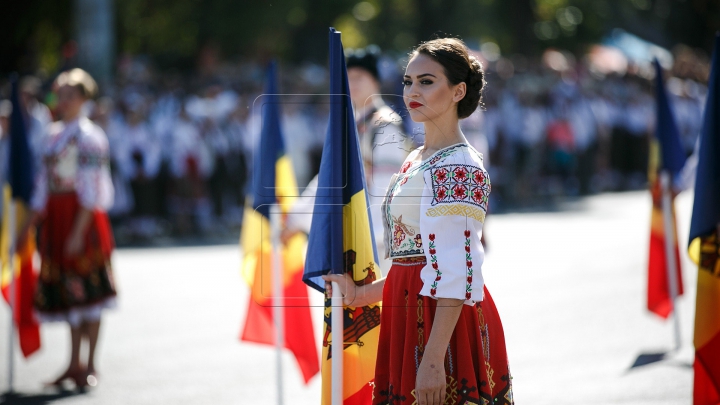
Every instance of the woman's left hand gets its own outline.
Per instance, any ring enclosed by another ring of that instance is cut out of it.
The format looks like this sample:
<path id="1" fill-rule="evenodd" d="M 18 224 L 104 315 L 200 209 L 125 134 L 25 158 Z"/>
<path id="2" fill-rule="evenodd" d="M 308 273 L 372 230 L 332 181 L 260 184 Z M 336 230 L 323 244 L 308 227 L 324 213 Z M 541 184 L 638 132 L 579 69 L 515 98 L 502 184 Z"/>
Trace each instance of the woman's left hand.
<path id="1" fill-rule="evenodd" d="M 71 257 L 77 256 L 81 253 L 84 246 L 84 242 L 82 233 L 77 232 L 72 232 L 66 243 L 65 248 L 65 252 L 66 256 Z"/>
<path id="2" fill-rule="evenodd" d="M 446 377 L 443 358 L 436 359 L 427 356 L 422 359 L 417 373 L 415 390 L 417 397 L 418 405 L 443 405 L 445 401 L 446 391 Z"/>

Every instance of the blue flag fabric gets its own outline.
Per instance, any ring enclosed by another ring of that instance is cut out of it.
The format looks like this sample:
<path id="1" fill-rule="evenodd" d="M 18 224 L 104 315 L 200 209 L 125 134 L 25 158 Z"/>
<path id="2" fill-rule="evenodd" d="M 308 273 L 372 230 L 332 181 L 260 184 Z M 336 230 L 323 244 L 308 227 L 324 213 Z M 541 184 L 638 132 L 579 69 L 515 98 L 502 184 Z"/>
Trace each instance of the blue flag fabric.
<path id="1" fill-rule="evenodd" d="M 280 111 L 277 87 L 276 61 L 272 61 L 269 65 L 267 71 L 265 94 L 260 98 L 263 119 L 259 145 L 255 155 L 253 171 L 253 208 L 268 219 L 270 205 L 277 203 L 276 190 L 276 161 L 285 154 L 283 137 L 280 126 Z"/>
<path id="2" fill-rule="evenodd" d="M 324 292 L 324 282 L 319 276 L 330 273 L 342 274 L 344 269 L 343 224 L 343 208 L 350 203 L 353 196 L 364 190 L 366 181 L 360 152 L 359 143 L 352 105 L 349 95 L 349 89 L 345 59 L 340 32 L 330 27 L 330 117 L 318 177 L 318 187 L 309 238 L 308 251 L 303 281 L 320 292 Z M 374 236 L 370 233 L 373 248 L 375 245 Z M 366 208 L 370 204 L 365 196 Z M 373 260 L 377 263 L 377 251 Z"/>
<path id="3" fill-rule="evenodd" d="M 698 162 L 695 185 L 695 192 L 689 238 L 689 244 L 696 238 L 706 235 L 713 231 L 720 221 L 720 34 L 716 34 L 706 103 L 702 131 L 700 136 L 698 152 Z"/>
<path id="4" fill-rule="evenodd" d="M 661 164 L 660 169 L 668 171 L 673 178 L 679 174 L 685 164 L 686 158 L 681 142 L 678 129 L 663 80 L 662 69 L 657 59 L 655 59 L 654 64 L 656 72 L 657 114 L 657 119 L 656 136 L 660 144 L 661 154 Z"/>
<path id="5" fill-rule="evenodd" d="M 11 100 L 12 104 L 12 111 L 10 119 L 10 154 L 8 172 L 8 181 L 12 190 L 12 198 L 21 200 L 28 205 L 32 196 L 34 182 L 33 163 L 32 152 L 29 145 L 24 109 L 20 104 L 17 78 L 15 76 L 12 80 Z"/>

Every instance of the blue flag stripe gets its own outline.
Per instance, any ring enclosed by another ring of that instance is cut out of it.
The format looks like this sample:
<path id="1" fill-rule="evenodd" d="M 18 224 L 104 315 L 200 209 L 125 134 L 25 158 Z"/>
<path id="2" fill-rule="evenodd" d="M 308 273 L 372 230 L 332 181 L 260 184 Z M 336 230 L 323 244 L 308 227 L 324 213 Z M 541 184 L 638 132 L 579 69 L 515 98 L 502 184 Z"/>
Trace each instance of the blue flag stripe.
<path id="1" fill-rule="evenodd" d="M 324 291 L 324 282 L 319 276 L 330 272 L 338 274 L 342 273 L 344 268 L 343 257 L 343 207 L 351 202 L 352 197 L 365 189 L 365 178 L 352 106 L 349 96 L 349 88 L 345 61 L 340 32 L 330 27 L 329 39 L 330 43 L 330 113 L 328 129 L 325 140 L 318 179 L 318 187 L 308 244 L 308 252 L 303 280 L 309 285 L 319 291 Z M 366 195 L 365 196 L 365 207 L 370 206 Z M 376 241 L 372 240 L 373 247 Z"/>
<path id="2" fill-rule="evenodd" d="M 260 111 L 262 118 L 262 125 L 260 139 L 255 155 L 253 167 L 253 207 L 262 215 L 269 219 L 269 210 L 271 205 L 276 203 L 276 162 L 284 155 L 285 151 L 280 121 L 281 117 L 277 85 L 276 61 L 269 63 L 267 71 L 265 93 L 260 99 Z"/>
<path id="3" fill-rule="evenodd" d="M 661 152 L 661 168 L 670 172 L 673 177 L 678 175 L 685 165 L 686 157 L 681 143 L 678 129 L 663 80 L 662 69 L 657 59 L 655 59 L 654 64 L 656 72 L 657 126 L 655 132 L 660 144 Z"/>
<path id="4" fill-rule="evenodd" d="M 712 232 L 720 221 L 720 34 L 716 34 L 711 66 L 711 71 L 702 129 L 698 151 L 698 161 L 695 185 L 695 192 L 689 237 L 689 244 L 696 238 Z"/>
<path id="5" fill-rule="evenodd" d="M 17 77 L 12 80 L 11 100 L 12 104 L 12 111 L 10 119 L 10 149 L 8 181 L 12 190 L 12 198 L 21 200 L 28 205 L 32 197 L 34 177 L 33 168 L 33 159 L 32 152 L 29 146 L 25 115 L 24 110 L 20 104 Z"/>

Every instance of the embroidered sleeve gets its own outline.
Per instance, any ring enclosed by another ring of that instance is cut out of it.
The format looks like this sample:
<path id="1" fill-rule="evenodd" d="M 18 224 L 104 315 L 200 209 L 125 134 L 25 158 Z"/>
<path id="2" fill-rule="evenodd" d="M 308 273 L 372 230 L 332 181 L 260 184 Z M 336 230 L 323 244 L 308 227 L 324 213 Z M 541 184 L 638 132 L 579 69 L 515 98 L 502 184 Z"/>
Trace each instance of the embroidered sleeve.
<path id="1" fill-rule="evenodd" d="M 104 135 L 99 128 L 93 128 L 100 133 L 94 133 L 82 140 L 79 144 L 78 169 L 76 181 L 76 190 L 81 205 L 90 210 L 97 210 L 106 211 L 112 207 L 114 193 L 109 166 L 109 159 L 108 142 Z"/>
<path id="2" fill-rule="evenodd" d="M 466 304 L 471 305 L 483 299 L 483 281 L 481 269 L 484 258 L 484 250 L 480 241 L 490 192 L 490 183 L 487 173 L 481 165 L 471 160 L 469 164 L 452 162 L 441 162 L 428 168 L 424 173 L 425 187 L 421 201 L 420 226 L 423 237 L 427 242 L 425 253 L 428 265 L 420 272 L 424 284 L 420 295 L 436 298 L 451 298 L 464 300 Z"/>

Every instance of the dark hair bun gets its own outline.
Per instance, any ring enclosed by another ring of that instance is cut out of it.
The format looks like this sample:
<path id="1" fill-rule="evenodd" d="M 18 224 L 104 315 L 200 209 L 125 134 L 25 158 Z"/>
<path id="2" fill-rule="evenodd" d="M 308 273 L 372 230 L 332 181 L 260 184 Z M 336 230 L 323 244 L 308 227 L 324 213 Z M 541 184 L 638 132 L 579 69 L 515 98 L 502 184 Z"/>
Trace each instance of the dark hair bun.
<path id="1" fill-rule="evenodd" d="M 380 56 L 380 48 L 375 45 L 371 45 L 364 49 L 348 49 L 346 52 L 347 57 L 346 62 L 346 68 L 349 69 L 355 67 L 364 69 L 370 73 L 376 80 L 380 81 L 380 76 L 378 68 L 378 63 Z"/>
<path id="2" fill-rule="evenodd" d="M 454 38 L 441 38 L 425 42 L 420 45 L 411 53 L 411 57 L 420 54 L 427 55 L 442 65 L 446 76 L 452 85 L 456 85 L 462 82 L 466 83 L 466 93 L 464 97 L 457 105 L 457 114 L 460 119 L 467 118 L 478 108 L 485 85 L 484 73 L 481 62 L 474 56 L 469 54 L 467 46 L 462 40 Z"/>

